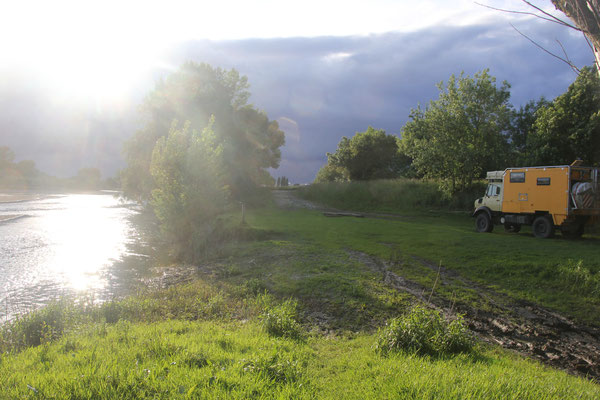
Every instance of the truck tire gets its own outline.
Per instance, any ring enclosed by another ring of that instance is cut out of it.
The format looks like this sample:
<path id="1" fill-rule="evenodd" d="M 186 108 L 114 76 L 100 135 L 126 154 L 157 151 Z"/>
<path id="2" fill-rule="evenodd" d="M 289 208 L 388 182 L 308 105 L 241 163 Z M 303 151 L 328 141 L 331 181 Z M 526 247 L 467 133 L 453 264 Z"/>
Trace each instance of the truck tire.
<path id="1" fill-rule="evenodd" d="M 505 231 L 509 233 L 518 233 L 521 229 L 521 225 L 519 224 L 505 223 L 504 226 Z"/>
<path id="2" fill-rule="evenodd" d="M 476 217 L 476 228 L 477 232 L 484 233 L 491 232 L 493 229 L 493 224 L 490 217 L 489 216 L 486 212 L 480 212 Z"/>
<path id="3" fill-rule="evenodd" d="M 551 238 L 554 234 L 554 226 L 552 220 L 547 216 L 538 216 L 534 221 L 532 226 L 532 230 L 535 237 L 542 238 Z"/>

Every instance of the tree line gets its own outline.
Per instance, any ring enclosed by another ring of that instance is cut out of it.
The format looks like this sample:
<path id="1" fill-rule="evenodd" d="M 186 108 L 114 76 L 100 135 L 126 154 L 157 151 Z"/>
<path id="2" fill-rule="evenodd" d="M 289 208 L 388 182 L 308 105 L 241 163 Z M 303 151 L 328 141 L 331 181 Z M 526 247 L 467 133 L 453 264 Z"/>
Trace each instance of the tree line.
<path id="1" fill-rule="evenodd" d="M 448 193 L 454 193 L 469 187 L 487 171 L 514 166 L 529 166 L 569 164 L 578 158 L 590 165 L 600 165 L 600 80 L 594 67 L 585 67 L 565 92 L 550 102 L 545 99 L 533 100 L 517 109 L 510 104 L 510 86 L 506 81 L 498 84 L 487 68 L 471 77 L 462 73 L 458 76 L 452 75 L 447 82 L 438 83 L 439 97 L 423 108 L 419 106 L 411 110 L 408 121 L 402 128 L 398 137 L 370 127 L 351 138 L 343 137 L 334 153 L 327 153 L 327 163 L 317 174 L 315 182 L 364 180 L 385 178 L 412 177 L 438 180 Z"/>
<path id="2" fill-rule="evenodd" d="M 113 179 L 102 180 L 100 170 L 92 167 L 81 168 L 75 176 L 67 178 L 60 178 L 49 175 L 39 170 L 33 160 L 23 160 L 16 163 L 14 152 L 7 146 L 0 146 L 0 189 L 5 189 L 22 191 L 37 190 L 87 190 L 114 189 L 118 188 L 118 184 L 117 180 Z"/>

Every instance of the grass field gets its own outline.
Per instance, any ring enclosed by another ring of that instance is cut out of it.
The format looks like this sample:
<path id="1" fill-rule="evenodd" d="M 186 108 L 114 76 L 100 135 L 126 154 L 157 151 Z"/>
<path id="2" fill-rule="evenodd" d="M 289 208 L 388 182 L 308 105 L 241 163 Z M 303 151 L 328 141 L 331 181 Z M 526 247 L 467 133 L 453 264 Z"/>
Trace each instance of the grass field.
<path id="1" fill-rule="evenodd" d="M 599 238 L 587 235 L 580 241 L 534 239 L 529 232 L 480 234 L 474 232 L 472 219 L 465 214 L 418 211 L 406 212 L 404 217 L 392 219 L 352 218 L 326 218 L 320 212 L 304 210 L 286 211 L 270 207 L 247 211 L 246 238 L 218 249 L 213 258 L 200 265 L 192 283 L 161 290 L 149 290 L 121 301 L 95 306 L 63 301 L 27 316 L 0 331 L 0 398 L 108 399 L 113 398 L 339 398 L 460 399 L 469 398 L 504 399 L 599 399 L 599 385 L 480 342 L 469 353 L 425 356 L 403 351 L 383 355 L 374 350 L 384 323 L 410 309 L 415 296 L 395 290 L 383 281 L 380 271 L 369 267 L 359 255 L 388 261 L 395 272 L 433 290 L 437 295 L 468 304 L 480 301 L 459 281 L 436 287 L 436 273 L 418 260 L 427 260 L 510 297 L 532 301 L 589 324 L 598 324 L 600 304 L 597 282 L 600 272 Z"/>

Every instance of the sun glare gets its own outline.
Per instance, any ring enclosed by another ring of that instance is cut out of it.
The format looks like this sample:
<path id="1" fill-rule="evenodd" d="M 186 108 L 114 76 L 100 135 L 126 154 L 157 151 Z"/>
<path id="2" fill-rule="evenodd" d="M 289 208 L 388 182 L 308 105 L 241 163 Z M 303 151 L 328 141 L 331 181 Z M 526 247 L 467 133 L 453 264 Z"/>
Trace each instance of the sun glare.
<path id="1" fill-rule="evenodd" d="M 59 1 L 55 2 L 35 2 L 35 12 L 18 2 L 11 3 L 9 12 L 5 13 L 0 30 L 0 44 L 4 51 L 0 55 L 0 68 L 13 70 L 34 76 L 50 95 L 59 101 L 68 101 L 74 103 L 87 103 L 102 104 L 123 102 L 129 93 L 156 64 L 168 38 L 163 38 L 147 29 L 140 29 L 140 24 L 133 17 L 132 11 L 126 3 L 118 7 L 111 2 L 103 3 Z"/>

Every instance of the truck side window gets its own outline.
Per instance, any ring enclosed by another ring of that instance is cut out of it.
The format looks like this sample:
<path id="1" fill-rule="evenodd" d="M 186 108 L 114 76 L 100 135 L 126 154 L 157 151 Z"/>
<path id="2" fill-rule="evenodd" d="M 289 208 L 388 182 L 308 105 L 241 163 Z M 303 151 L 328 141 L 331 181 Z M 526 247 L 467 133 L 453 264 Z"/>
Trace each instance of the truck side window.
<path id="1" fill-rule="evenodd" d="M 487 189 L 486 192 L 486 196 L 490 197 L 499 195 L 500 193 L 500 187 L 496 185 L 490 184 Z"/>
<path id="2" fill-rule="evenodd" d="M 546 185 L 550 185 L 551 183 L 551 178 L 549 177 L 540 177 L 542 178 L 537 178 L 537 185 L 539 186 Z"/>
<path id="3" fill-rule="evenodd" d="M 525 172 L 511 172 L 510 175 L 510 182 L 513 183 L 520 183 L 525 182 Z"/>

